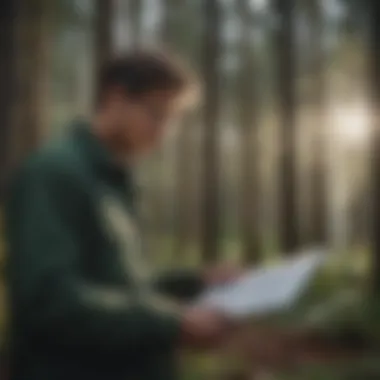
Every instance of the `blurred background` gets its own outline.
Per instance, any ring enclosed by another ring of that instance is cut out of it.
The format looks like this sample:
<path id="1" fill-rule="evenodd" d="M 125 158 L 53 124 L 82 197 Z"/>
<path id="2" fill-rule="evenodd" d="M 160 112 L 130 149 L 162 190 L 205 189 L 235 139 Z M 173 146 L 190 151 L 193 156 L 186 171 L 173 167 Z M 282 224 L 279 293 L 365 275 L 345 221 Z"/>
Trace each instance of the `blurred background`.
<path id="1" fill-rule="evenodd" d="M 202 105 L 186 116 L 180 126 L 173 126 L 161 147 L 137 167 L 146 248 L 158 267 L 197 266 L 216 261 L 228 260 L 247 265 L 260 265 L 292 254 L 305 246 L 323 245 L 338 253 L 314 285 L 303 308 L 292 320 L 317 324 L 328 341 L 333 340 L 344 364 L 321 360 L 317 366 L 306 363 L 288 377 L 279 373 L 275 379 L 296 378 L 298 372 L 301 379 L 380 379 L 380 365 L 375 365 L 380 343 L 380 270 L 380 127 L 377 116 L 380 88 L 380 3 L 374 0 L 3 0 L 0 17 L 0 204 L 9 174 L 22 158 L 54 134 L 63 132 L 68 121 L 79 115 L 91 115 L 95 73 L 100 64 L 111 55 L 138 46 L 170 49 L 189 62 L 200 78 L 203 88 Z M 220 359 L 211 355 L 196 358 L 196 365 L 184 365 L 184 378 L 198 379 L 221 367 Z M 253 380 L 255 369 L 246 361 L 242 365 Z M 0 313 L 0 325 L 6 330 L 6 311 Z M 350 352 L 360 343 L 365 349 L 354 355 Z M 0 251 L 0 265 L 5 264 L 4 246 Z"/>

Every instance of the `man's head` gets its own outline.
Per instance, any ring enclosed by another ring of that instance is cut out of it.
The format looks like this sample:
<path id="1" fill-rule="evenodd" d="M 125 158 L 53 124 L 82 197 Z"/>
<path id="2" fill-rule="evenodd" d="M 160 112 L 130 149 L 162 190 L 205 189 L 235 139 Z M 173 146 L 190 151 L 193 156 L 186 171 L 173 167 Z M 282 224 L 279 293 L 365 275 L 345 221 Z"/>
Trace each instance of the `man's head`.
<path id="1" fill-rule="evenodd" d="M 190 78 L 189 73 L 175 60 L 162 53 L 143 51 L 133 52 L 115 59 L 105 64 L 99 75 L 97 103 L 96 125 L 103 137 L 107 138 L 109 143 L 122 154 L 139 154 L 155 146 L 162 136 L 166 126 L 175 115 L 184 108 L 185 101 L 193 88 L 194 83 Z"/>

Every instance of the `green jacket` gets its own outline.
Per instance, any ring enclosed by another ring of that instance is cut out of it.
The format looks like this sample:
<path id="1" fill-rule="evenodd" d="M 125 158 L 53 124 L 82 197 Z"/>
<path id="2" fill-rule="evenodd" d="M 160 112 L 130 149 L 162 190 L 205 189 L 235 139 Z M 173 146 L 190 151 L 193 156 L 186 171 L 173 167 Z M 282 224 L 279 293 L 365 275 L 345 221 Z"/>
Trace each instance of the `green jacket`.
<path id="1" fill-rule="evenodd" d="M 64 139 L 51 143 L 29 158 L 17 175 L 11 188 L 6 215 L 7 220 L 9 247 L 8 275 L 10 291 L 11 321 L 11 380 L 32 380 L 163 379 L 168 380 L 176 377 L 176 354 L 179 336 L 178 301 L 184 301 L 196 295 L 203 287 L 199 275 L 188 273 L 176 273 L 156 279 L 149 271 L 141 251 L 139 237 L 135 222 L 134 189 L 130 175 L 113 164 L 109 153 L 93 135 L 85 122 L 77 122 Z"/>

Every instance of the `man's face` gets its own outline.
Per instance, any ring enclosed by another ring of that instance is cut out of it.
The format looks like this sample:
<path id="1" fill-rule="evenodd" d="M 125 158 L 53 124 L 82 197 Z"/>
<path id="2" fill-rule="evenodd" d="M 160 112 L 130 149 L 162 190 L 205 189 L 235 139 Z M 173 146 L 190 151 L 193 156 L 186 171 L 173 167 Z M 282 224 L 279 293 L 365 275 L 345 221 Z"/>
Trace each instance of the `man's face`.
<path id="1" fill-rule="evenodd" d="M 178 111 L 177 96 L 171 92 L 167 91 L 156 91 L 137 97 L 129 97 L 122 93 L 116 92 L 109 97 L 105 107 L 108 123 L 112 129 L 112 133 L 117 140 L 117 144 L 121 151 L 132 154 L 141 154 L 153 148 L 160 142 L 167 127 Z"/>

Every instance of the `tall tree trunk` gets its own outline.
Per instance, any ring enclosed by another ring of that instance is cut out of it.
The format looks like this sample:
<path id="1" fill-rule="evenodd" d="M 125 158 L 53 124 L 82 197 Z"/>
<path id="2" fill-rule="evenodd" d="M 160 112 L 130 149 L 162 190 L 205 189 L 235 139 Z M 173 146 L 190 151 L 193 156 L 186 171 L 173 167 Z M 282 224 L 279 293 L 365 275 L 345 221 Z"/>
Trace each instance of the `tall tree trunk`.
<path id="1" fill-rule="evenodd" d="M 16 53 L 14 87 L 15 95 L 12 110 L 13 114 L 12 131 L 12 136 L 10 145 L 12 166 L 16 164 L 40 143 L 43 138 L 48 134 L 48 108 L 49 59 L 51 31 L 50 27 L 51 13 L 51 2 L 46 0 L 16 1 L 17 8 L 16 21 Z"/>
<path id="2" fill-rule="evenodd" d="M 0 15 L 1 38 L 0 74 L 1 78 L 0 103 L 0 179 L 1 193 L 5 189 L 8 176 L 12 170 L 39 142 L 46 132 L 47 123 L 46 112 L 48 108 L 47 101 L 47 73 L 50 31 L 49 26 L 51 6 L 51 2 L 46 0 L 8 0 L 3 3 Z M 6 333 L 4 337 L 5 350 L 0 353 L 0 375 L 9 376 L 9 370 L 8 350 L 9 337 Z M 5 294 L 3 284 L 0 277 L 0 312 L 5 309 Z M 7 331 L 8 316 L 3 312 L 0 318 L 0 329 Z M 3 262 L 0 256 L 0 267 Z"/>
<path id="3" fill-rule="evenodd" d="M 203 157 L 203 172 L 202 185 L 203 189 L 202 210 L 202 257 L 206 262 L 215 261 L 218 256 L 218 243 L 220 210 L 219 205 L 219 155 L 218 126 L 220 95 L 219 68 L 219 62 L 221 51 L 221 10 L 218 0 L 209 0 L 204 2 L 204 12 L 203 59 L 203 80 L 205 85 L 204 110 L 203 116 L 204 130 L 204 138 L 202 155 Z"/>
<path id="4" fill-rule="evenodd" d="M 103 65 L 110 58 L 113 51 L 113 38 L 112 27 L 114 3 L 113 0 L 95 0 L 95 11 L 94 34 L 94 46 L 95 56 L 94 58 L 95 62 L 94 69 L 96 94 L 98 93 L 99 85 L 98 80 L 98 76 Z"/>
<path id="5" fill-rule="evenodd" d="M 129 0 L 129 18 L 131 34 L 132 46 L 134 47 L 138 47 L 141 41 L 142 35 L 142 17 L 141 19 L 143 8 L 143 0 Z"/>
<path id="6" fill-rule="evenodd" d="M 186 116 L 179 126 L 178 137 L 176 144 L 175 160 L 176 196 L 174 207 L 176 209 L 174 231 L 175 235 L 174 254 L 182 258 L 186 256 L 186 250 L 190 245 L 192 237 L 192 224 L 191 217 L 193 212 L 192 205 L 192 200 L 193 196 L 192 191 L 192 171 L 193 167 L 192 152 L 193 125 L 195 121 L 191 114 Z M 189 43 L 189 35 L 193 34 L 191 20 L 188 15 L 188 8 L 192 6 L 189 1 L 165 0 L 165 16 L 163 21 L 162 36 L 164 44 L 172 51 L 181 54 L 183 58 L 190 59 L 191 55 Z"/>
<path id="7" fill-rule="evenodd" d="M 373 285 L 374 292 L 378 297 L 380 294 L 380 3 L 376 0 L 368 0 L 369 9 L 370 39 L 369 49 L 370 69 L 369 87 L 372 99 L 372 111 L 373 119 L 372 132 L 371 161 L 372 199 L 372 240 L 372 247 L 373 263 L 372 267 Z"/>
<path id="8" fill-rule="evenodd" d="M 2 10 L 0 13 L 0 81 L 1 85 L 0 90 L 0 208 L 2 207 L 10 172 L 10 146 L 12 122 L 12 104 L 14 100 L 15 60 L 15 36 L 16 4 L 14 0 L 8 0 L 3 2 Z M 4 334 L 6 326 L 5 321 L 6 316 L 3 310 L 6 308 L 6 298 L 3 271 L 3 267 L 5 260 L 2 239 L 3 226 L 0 218 L 0 333 Z M 9 377 L 9 356 L 3 340 L 0 344 L 0 378 L 5 378 Z"/>
<path id="9" fill-rule="evenodd" d="M 177 200 L 176 205 L 178 212 L 178 220 L 176 228 L 177 235 L 176 238 L 175 252 L 184 257 L 188 248 L 190 247 L 193 238 L 192 227 L 192 216 L 194 211 L 193 206 L 193 180 L 192 182 L 193 162 L 192 158 L 193 152 L 192 141 L 193 135 L 192 130 L 195 119 L 189 115 L 182 123 L 178 138 L 177 147 L 176 167 L 177 189 Z"/>
<path id="10" fill-rule="evenodd" d="M 151 168 L 152 183 L 147 192 L 150 204 L 151 214 L 149 237 L 149 251 L 155 256 L 165 250 L 167 250 L 167 246 L 163 247 L 164 237 L 168 236 L 173 237 L 170 223 L 167 222 L 171 219 L 170 215 L 173 210 L 171 207 L 173 204 L 172 199 L 168 199 L 169 195 L 163 184 L 167 174 L 169 157 L 172 153 L 165 146 L 160 146 L 157 151 L 152 161 Z M 161 0 L 162 13 L 159 31 L 159 39 L 162 44 L 171 48 L 177 47 L 175 38 L 177 31 L 177 11 L 180 11 L 181 5 L 178 1 L 168 0 Z M 137 11 L 137 7 L 135 3 L 134 9 Z M 138 2 L 138 0 L 131 0 L 134 1 Z M 171 244 L 170 248 L 174 247 Z"/>
<path id="11" fill-rule="evenodd" d="M 178 32 L 176 29 L 178 25 L 178 13 L 181 9 L 183 4 L 181 4 L 177 1 L 173 0 L 162 0 L 162 5 L 163 9 L 162 14 L 161 35 L 161 39 L 164 45 L 169 47 L 171 49 L 176 46 L 176 37 L 178 36 Z"/>
<path id="12" fill-rule="evenodd" d="M 0 204 L 3 198 L 10 169 L 10 159 L 9 154 L 12 123 L 12 104 L 14 97 L 15 61 L 15 31 L 16 9 L 16 2 L 13 0 L 5 0 L 0 15 L 0 83 L 2 84 L 0 87 Z"/>
<path id="13" fill-rule="evenodd" d="M 312 193 L 311 202 L 311 242 L 318 244 L 325 243 L 327 239 L 327 214 L 326 174 L 328 169 L 326 160 L 327 156 L 325 139 L 324 103 L 324 91 L 323 62 L 324 58 L 322 42 L 323 34 L 323 12 L 322 5 L 320 0 L 309 0 L 308 5 L 309 23 L 311 31 L 310 51 L 311 57 L 310 73 L 312 78 L 311 99 L 313 103 L 311 106 L 312 111 L 313 145 L 312 155 L 311 188 Z"/>
<path id="14" fill-rule="evenodd" d="M 296 133 L 295 122 L 296 110 L 295 87 L 295 56 L 294 52 L 295 48 L 294 37 L 294 9 L 295 3 L 291 0 L 273 0 L 275 10 L 278 16 L 279 24 L 275 37 L 276 58 L 278 89 L 278 99 L 280 123 L 280 153 L 279 158 L 280 162 L 279 195 L 280 199 L 279 226 L 280 230 L 279 237 L 280 248 L 286 253 L 290 253 L 298 247 L 299 241 L 299 236 L 297 226 L 297 205 L 296 182 Z"/>
<path id="15" fill-rule="evenodd" d="M 239 123 L 241 130 L 241 165 L 242 169 L 241 174 L 241 224 L 243 247 L 243 257 L 246 262 L 255 262 L 260 256 L 259 217 L 259 178 L 258 155 L 258 139 L 257 106 L 255 83 L 256 67 L 254 45 L 252 34 L 254 19 L 248 0 L 238 0 L 237 3 L 241 26 L 240 47 L 240 66 L 238 86 L 238 90 L 240 95 L 239 110 Z"/>

